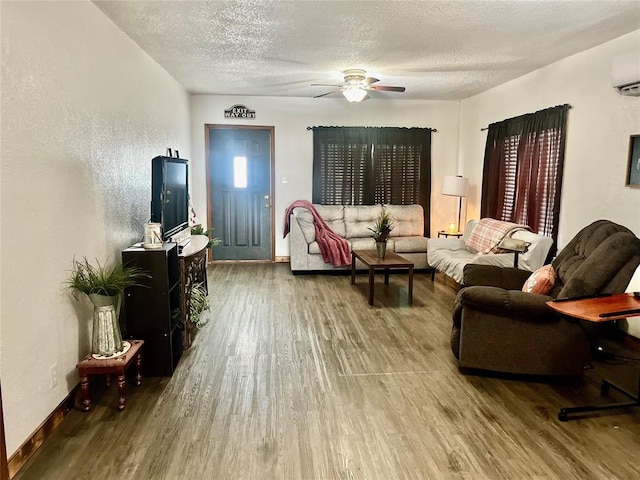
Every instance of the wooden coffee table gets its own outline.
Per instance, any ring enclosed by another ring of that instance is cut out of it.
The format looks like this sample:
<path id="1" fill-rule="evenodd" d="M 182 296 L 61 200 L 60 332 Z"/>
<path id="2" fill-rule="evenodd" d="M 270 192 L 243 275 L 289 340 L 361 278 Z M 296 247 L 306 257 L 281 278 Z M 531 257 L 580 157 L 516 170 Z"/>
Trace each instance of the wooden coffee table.
<path id="1" fill-rule="evenodd" d="M 368 267 L 369 271 L 369 305 L 374 305 L 374 284 L 375 270 L 384 269 L 384 283 L 388 286 L 389 280 L 389 269 L 408 269 L 409 278 L 408 281 L 408 304 L 412 306 L 413 286 L 413 276 L 414 264 L 408 260 L 395 253 L 387 251 L 384 258 L 378 258 L 375 250 L 352 250 L 351 280 L 351 285 L 355 285 L 356 267 L 356 259 L 358 259 Z"/>

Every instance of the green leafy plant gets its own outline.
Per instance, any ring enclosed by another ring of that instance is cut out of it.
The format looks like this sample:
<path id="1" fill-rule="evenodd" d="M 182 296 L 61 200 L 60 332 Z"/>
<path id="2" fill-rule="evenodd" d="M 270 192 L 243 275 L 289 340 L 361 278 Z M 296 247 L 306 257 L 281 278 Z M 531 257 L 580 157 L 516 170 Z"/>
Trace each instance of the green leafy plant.
<path id="1" fill-rule="evenodd" d="M 120 263 L 116 263 L 112 265 L 104 265 L 96 260 L 96 266 L 92 265 L 85 256 L 82 260 L 73 259 L 73 268 L 67 283 L 69 289 L 88 295 L 93 294 L 97 294 L 109 296 L 115 296 L 121 294 L 125 288 L 138 285 L 139 280 L 149 277 L 142 270 L 136 267 L 125 267 Z"/>
<path id="2" fill-rule="evenodd" d="M 206 291 L 202 283 L 200 283 L 193 286 L 191 293 L 189 306 L 190 308 L 190 320 L 197 328 L 201 328 L 208 323 L 209 319 L 207 313 L 210 309 L 209 299 Z"/>
<path id="3" fill-rule="evenodd" d="M 217 237 L 213 237 L 213 233 L 214 229 L 213 228 L 205 229 L 201 224 L 191 227 L 191 235 L 204 235 L 210 238 L 206 248 L 211 248 L 216 246 L 220 244 L 221 240 Z"/>
<path id="4" fill-rule="evenodd" d="M 393 229 L 394 225 L 389 212 L 384 210 L 383 213 L 377 218 L 373 228 L 368 228 L 372 233 L 371 237 L 373 238 L 376 243 L 382 242 L 386 241 L 390 233 Z"/>

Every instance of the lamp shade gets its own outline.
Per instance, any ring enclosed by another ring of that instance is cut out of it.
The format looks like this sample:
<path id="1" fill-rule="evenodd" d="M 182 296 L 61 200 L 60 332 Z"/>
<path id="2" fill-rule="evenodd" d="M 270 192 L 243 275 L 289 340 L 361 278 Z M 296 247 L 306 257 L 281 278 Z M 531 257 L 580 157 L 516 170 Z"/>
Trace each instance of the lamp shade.
<path id="1" fill-rule="evenodd" d="M 445 176 L 443 181 L 441 194 L 445 195 L 461 197 L 466 197 L 467 195 L 469 184 L 469 179 L 461 176 Z"/>
<path id="2" fill-rule="evenodd" d="M 350 102 L 354 103 L 362 101 L 367 95 L 367 90 L 362 89 L 358 86 L 348 86 L 343 92 L 344 97 Z"/>

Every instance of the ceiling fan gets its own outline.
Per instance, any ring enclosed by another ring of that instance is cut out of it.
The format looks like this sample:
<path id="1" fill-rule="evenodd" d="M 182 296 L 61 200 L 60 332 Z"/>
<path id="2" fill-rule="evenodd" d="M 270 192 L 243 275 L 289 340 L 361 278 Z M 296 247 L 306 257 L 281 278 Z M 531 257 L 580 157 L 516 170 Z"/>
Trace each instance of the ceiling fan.
<path id="1" fill-rule="evenodd" d="M 315 96 L 314 98 L 318 98 L 330 95 L 338 92 L 342 92 L 346 99 L 351 102 L 360 102 L 368 97 L 368 91 L 381 91 L 404 92 L 406 87 L 376 85 L 372 85 L 380 80 L 372 77 L 365 77 L 366 73 L 363 69 L 349 69 L 344 72 L 344 85 L 324 84 L 313 84 L 310 86 L 321 86 L 340 87 L 328 93 Z"/>

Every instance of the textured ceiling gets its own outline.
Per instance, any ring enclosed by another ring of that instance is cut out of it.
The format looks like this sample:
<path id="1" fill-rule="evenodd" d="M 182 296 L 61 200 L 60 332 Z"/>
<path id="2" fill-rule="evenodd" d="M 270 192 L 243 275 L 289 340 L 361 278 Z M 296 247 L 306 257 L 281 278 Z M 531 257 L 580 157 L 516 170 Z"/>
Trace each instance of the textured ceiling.
<path id="1" fill-rule="evenodd" d="M 192 93 L 302 97 L 312 97 L 332 90 L 325 87 L 311 87 L 310 83 L 341 83 L 343 69 L 362 68 L 382 81 L 378 84 L 406 86 L 406 93 L 372 92 L 374 98 L 457 100 L 466 98 L 568 56 L 640 28 L 640 1 L 572 0 L 568 1 L 374 1 L 154 1 L 94 1 L 111 20 Z"/>

